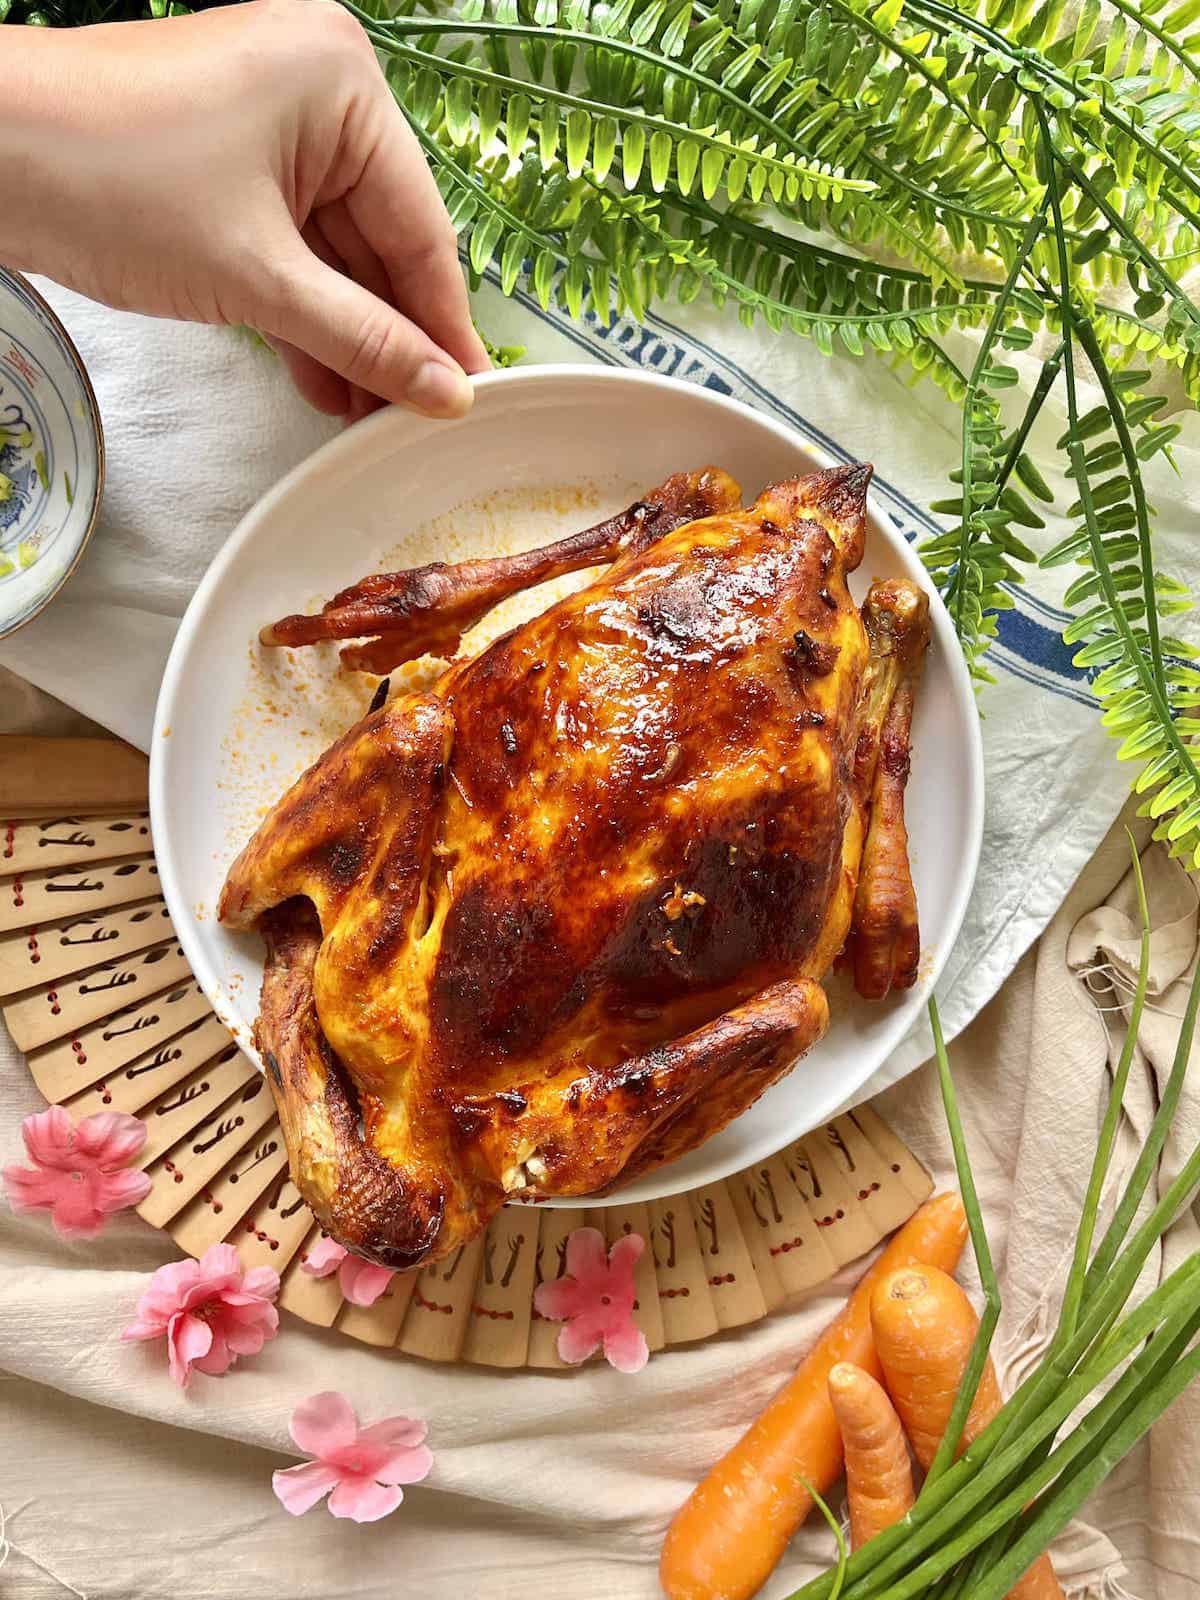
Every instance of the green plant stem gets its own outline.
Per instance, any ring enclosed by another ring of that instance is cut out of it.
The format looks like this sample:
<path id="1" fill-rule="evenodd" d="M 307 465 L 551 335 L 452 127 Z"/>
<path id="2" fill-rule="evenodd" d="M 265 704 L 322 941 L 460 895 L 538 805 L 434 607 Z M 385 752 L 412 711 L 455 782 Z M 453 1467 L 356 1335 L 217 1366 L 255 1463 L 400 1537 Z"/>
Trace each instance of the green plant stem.
<path id="1" fill-rule="evenodd" d="M 857 11 L 844 0 L 830 0 L 830 8 L 844 16 L 847 21 L 867 34 L 906 66 L 915 71 L 944 102 L 952 106 L 981 139 L 995 160 L 1008 171 L 1023 191 L 1027 189 L 1027 177 L 1014 165 L 1001 145 L 973 114 L 968 104 L 952 89 L 943 76 L 939 76 L 918 56 L 904 49 L 895 34 L 876 24 L 869 12 Z M 701 3 L 697 8 L 699 14 L 710 17 L 721 14 L 711 5 Z M 764 55 L 759 63 L 766 68 L 774 66 L 780 57 Z M 744 35 L 735 35 L 744 46 L 747 42 Z"/>
<path id="2" fill-rule="evenodd" d="M 965 1425 L 987 1362 L 992 1338 L 1001 1310 L 1001 1296 L 973 1177 L 936 1000 L 931 995 L 928 1006 L 942 1099 L 958 1178 L 975 1257 L 985 1297 L 985 1305 L 947 1425 L 925 1479 L 922 1493 L 941 1477 L 956 1455 Z"/>
<path id="3" fill-rule="evenodd" d="M 956 30 L 973 37 L 1015 66 L 1045 80 L 1076 104 L 1086 97 L 1072 79 L 1053 66 L 1044 55 L 1032 53 L 1014 44 L 995 29 L 966 12 L 937 0 L 908 0 L 908 15 L 925 19 L 942 34 Z M 1148 155 L 1157 161 L 1193 194 L 1200 198 L 1200 185 L 1169 151 L 1148 139 L 1137 124 L 1107 103 L 1104 108 L 1108 121 Z M 1173 195 L 1172 202 L 1178 213 L 1200 228 L 1200 214 L 1193 212 Z M 1045 108 L 1043 97 L 1032 96 L 1040 117 L 1044 120 Z M 1122 223 L 1122 232 L 1129 232 Z"/>
<path id="4" fill-rule="evenodd" d="M 1141 6 L 1133 4 L 1128 0 L 1109 0 L 1114 8 L 1151 37 L 1195 78 L 1198 72 L 1196 59 L 1180 48 L 1169 32 L 1158 24 L 1157 18 Z"/>
<path id="5" fill-rule="evenodd" d="M 1200 1327 L 1200 1313 L 1194 1312 L 1174 1338 L 1166 1339 L 1152 1369 L 1151 1377 L 1118 1413 L 1111 1425 L 1089 1440 L 1088 1453 L 1076 1471 L 1066 1475 L 1056 1490 L 1018 1520 L 1018 1536 L 1006 1555 L 975 1584 L 970 1600 L 1001 1600 L 1042 1551 L 1046 1549 L 1094 1491 L 1172 1403 L 1200 1373 L 1200 1349 L 1180 1358 Z"/>
<path id="6" fill-rule="evenodd" d="M 975 509 L 972 496 L 973 476 L 974 413 L 989 365 L 992 349 L 1003 325 L 1003 318 L 1018 280 L 1044 227 L 1045 206 L 1044 202 L 1027 226 L 981 342 L 969 381 L 963 408 L 963 424 L 961 437 L 962 509 L 958 576 L 951 593 L 951 608 L 958 631 L 962 632 L 962 608 L 964 600 Z"/>
<path id="7" fill-rule="evenodd" d="M 1115 1071 L 1081 1213 L 1073 1258 L 1064 1292 L 1063 1304 L 1051 1351 L 1060 1345 L 1075 1331 L 1103 1185 L 1108 1172 L 1142 1014 L 1149 975 L 1150 943 L 1149 917 L 1140 862 L 1131 834 L 1129 840 L 1142 928 L 1138 982 L 1123 1048 Z M 991 1571 L 1002 1558 L 1015 1530 L 1003 1529 L 978 1552 L 973 1562 L 948 1583 L 940 1600 L 952 1600 Z"/>
<path id="8" fill-rule="evenodd" d="M 674 141 L 687 141 L 708 148 L 716 148 L 730 158 L 739 157 L 751 165 L 758 165 L 777 171 L 785 177 L 799 181 L 809 178 L 822 184 L 834 183 L 848 191 L 867 192 L 875 186 L 862 180 L 841 177 L 834 179 L 812 163 L 788 162 L 762 151 L 739 148 L 702 131 L 626 106 L 616 106 L 546 85 L 538 85 L 537 98 L 573 109 L 579 109 L 595 117 L 609 117 L 619 123 L 638 125 L 652 132 L 664 132 Z M 515 93 L 529 93 L 530 86 L 528 82 L 471 62 L 455 63 L 455 76 Z M 385 35 L 375 40 L 397 57 L 420 66 L 446 71 L 446 58 L 412 45 L 390 41 Z"/>
<path id="9" fill-rule="evenodd" d="M 1109 1373 L 1108 1359 L 1150 1333 L 1165 1303 L 1194 1307 L 1200 1282 L 1200 1253 L 1192 1257 L 1117 1326 L 1113 1325 L 1133 1288 L 1148 1255 L 1170 1221 L 1200 1183 L 1200 1149 L 1196 1150 L 1124 1250 L 1115 1255 L 1090 1292 L 1085 1287 L 1079 1324 L 1069 1339 L 1055 1336 L 1041 1365 L 1021 1384 L 997 1417 L 919 1500 L 905 1519 L 853 1554 L 848 1567 L 845 1600 L 866 1600 L 877 1593 L 877 1586 L 908 1567 L 910 1550 L 920 1553 L 945 1527 L 933 1521 L 934 1536 L 926 1533 L 930 1521 L 947 1506 L 953 1518 L 974 1508 L 977 1495 L 998 1488 Z M 1172 1081 L 1182 1082 L 1200 1004 L 1200 968 L 1197 964 L 1182 1025 Z M 792 1600 L 829 1600 L 827 1575 L 804 1587 Z M 1145 1186 L 1144 1181 L 1132 1203 L 1134 1211 Z M 1136 1168 L 1129 1187 L 1135 1188 L 1140 1175 Z M 1057 1407 L 1065 1401 L 1068 1409 L 1059 1416 Z M 870 1587 L 857 1587 L 870 1574 Z M 984 1488 L 972 1484 L 978 1472 Z"/>
<path id="10" fill-rule="evenodd" d="M 1080 168 L 1056 151 L 1055 158 L 1059 167 L 1092 202 L 1119 235 L 1129 243 L 1150 276 L 1168 296 L 1181 305 L 1192 322 L 1200 327 L 1200 310 L 1167 272 L 1153 252 L 1149 250 Z"/>
<path id="11" fill-rule="evenodd" d="M 1064 346 L 1061 340 L 1056 349 L 1044 362 L 1020 423 L 1009 447 L 997 481 L 1001 489 L 1007 484 L 1028 441 L 1028 437 L 1045 402 L 1061 374 Z"/>
<path id="12" fill-rule="evenodd" d="M 1129 1074 L 1136 1047 L 1149 978 L 1150 956 L 1149 914 L 1141 865 L 1133 839 L 1128 835 L 1142 928 L 1137 985 L 1128 1020 L 1126 1035 L 1115 1072 L 1082 1209 L 1072 1263 L 1068 1275 L 1058 1333 L 1068 1337 L 1077 1328 L 1087 1270 L 1104 1183 L 1109 1170 Z"/>

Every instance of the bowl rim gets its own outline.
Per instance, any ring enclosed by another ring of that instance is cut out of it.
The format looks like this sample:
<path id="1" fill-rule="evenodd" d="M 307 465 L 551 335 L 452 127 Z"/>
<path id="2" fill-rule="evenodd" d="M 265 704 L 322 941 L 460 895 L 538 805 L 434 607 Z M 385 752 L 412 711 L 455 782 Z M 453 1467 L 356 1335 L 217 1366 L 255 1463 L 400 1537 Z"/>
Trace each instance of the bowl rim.
<path id="1" fill-rule="evenodd" d="M 166 773 L 175 736 L 165 737 L 180 722 L 176 702 L 184 681 L 184 665 L 194 635 L 208 609 L 209 597 L 265 517 L 311 473 L 338 459 L 351 438 L 361 443 L 371 431 L 382 431 L 403 408 L 391 405 L 368 416 L 320 446 L 267 490 L 246 512 L 214 556 L 190 600 L 173 641 L 157 697 L 150 750 L 149 809 L 162 892 L 184 955 L 213 1009 L 258 1070 L 263 1071 L 255 1048 L 223 1013 L 221 979 L 210 968 L 195 921 L 177 877 L 166 822 Z M 969 785 L 970 805 L 965 821 L 966 850 L 954 891 L 943 903 L 944 930 L 920 976 L 920 992 L 931 996 L 960 934 L 977 875 L 984 829 L 985 777 L 981 728 L 970 675 L 945 604 L 931 580 L 927 580 L 936 640 L 967 728 L 962 775 Z M 736 413 L 822 467 L 839 465 L 838 458 L 822 445 L 806 438 L 788 423 L 734 397 L 684 379 L 638 369 L 577 363 L 542 363 L 489 371 L 471 377 L 476 392 L 502 387 L 533 389 L 563 381 L 635 386 L 675 393 Z M 837 1104 L 821 1104 L 803 1128 L 774 1136 L 769 1151 L 761 1138 L 749 1159 L 728 1170 L 660 1183 L 653 1197 L 620 1190 L 601 1196 L 555 1197 L 537 1203 L 553 1209 L 596 1209 L 669 1197 L 733 1177 L 744 1168 L 769 1158 L 859 1101 L 866 1086 L 921 1019 L 919 1010 L 890 1042 L 870 1073 L 848 1088 Z M 909 546 L 871 502 L 872 490 L 868 494 L 868 512 L 875 532 L 891 546 Z M 470 426 L 473 412 L 443 427 Z M 658 1170 L 665 1176 L 679 1163 L 670 1163 Z"/>
<path id="2" fill-rule="evenodd" d="M 62 591 L 77 569 L 96 529 L 100 512 L 106 476 L 106 444 L 101 414 L 89 373 L 76 345 L 59 315 L 24 273 L 0 263 L 0 288 L 12 283 L 33 301 L 60 339 L 81 382 L 85 404 L 97 450 L 97 469 L 96 482 L 85 528 L 72 559 L 51 589 L 32 610 L 15 622 L 7 625 L 0 621 L 0 639 L 10 638 L 38 617 Z"/>

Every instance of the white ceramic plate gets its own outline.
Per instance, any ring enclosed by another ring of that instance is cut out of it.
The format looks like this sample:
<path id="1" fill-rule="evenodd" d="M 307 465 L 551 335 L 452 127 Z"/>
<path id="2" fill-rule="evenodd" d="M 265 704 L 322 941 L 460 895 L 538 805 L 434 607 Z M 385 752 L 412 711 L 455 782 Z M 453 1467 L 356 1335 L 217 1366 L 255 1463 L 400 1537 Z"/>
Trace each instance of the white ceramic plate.
<path id="1" fill-rule="evenodd" d="M 215 922 L 214 908 L 226 868 L 268 804 L 364 709 L 374 682 L 340 675 L 331 646 L 296 652 L 262 650 L 255 641 L 260 625 L 290 611 L 307 609 L 368 571 L 524 547 L 587 525 L 627 504 L 670 472 L 713 462 L 730 470 L 751 497 L 766 483 L 830 463 L 785 427 L 742 405 L 681 381 L 597 367 L 525 367 L 480 378 L 474 410 L 462 423 L 433 423 L 396 409 L 380 412 L 325 446 L 263 497 L 214 560 L 182 620 L 159 695 L 151 763 L 151 807 L 163 890 L 183 947 L 206 994 L 249 1052 L 261 973 L 258 937 L 232 934 Z M 915 989 L 881 1004 L 864 1003 L 840 980 L 831 985 L 832 1025 L 819 1045 L 749 1111 L 691 1155 L 634 1183 L 608 1203 L 648 1200 L 721 1179 L 775 1152 L 830 1116 L 870 1079 L 919 1014 L 959 929 L 976 869 L 982 825 L 982 755 L 973 695 L 948 616 L 934 599 L 934 644 L 919 699 L 907 809 L 925 955 Z M 924 582 L 920 560 L 874 510 L 864 560 L 851 585 L 860 598 L 874 578 L 904 574 Z M 507 602 L 470 637 L 471 648 L 545 607 L 550 596 L 587 580 L 580 575 Z M 393 678 L 393 685 L 417 682 L 428 665 Z"/>

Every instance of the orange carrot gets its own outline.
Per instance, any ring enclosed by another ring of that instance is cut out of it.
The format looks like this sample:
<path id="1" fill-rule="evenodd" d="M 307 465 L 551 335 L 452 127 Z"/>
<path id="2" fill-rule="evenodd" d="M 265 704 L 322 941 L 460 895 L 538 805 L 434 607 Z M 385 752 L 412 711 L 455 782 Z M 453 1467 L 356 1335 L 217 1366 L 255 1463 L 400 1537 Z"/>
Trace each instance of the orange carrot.
<path id="1" fill-rule="evenodd" d="M 978 1326 L 978 1317 L 961 1287 L 947 1273 L 918 1265 L 893 1272 L 879 1279 L 873 1291 L 870 1312 L 876 1347 L 888 1389 L 921 1466 L 928 1470 L 943 1437 Z M 1003 1404 L 990 1358 L 965 1425 L 959 1452 L 972 1442 Z"/>
<path id="2" fill-rule="evenodd" d="M 870 1308 L 871 1326 L 886 1385 L 922 1467 L 929 1468 L 944 1433 L 980 1322 L 961 1286 L 932 1264 L 906 1268 L 881 1276 L 874 1286 Z M 990 1357 L 965 1424 L 957 1453 L 965 1449 L 995 1417 L 1003 1403 Z M 1047 1555 L 1042 1554 L 1010 1592 L 1008 1600 L 1061 1600 L 1062 1593 Z"/>
<path id="3" fill-rule="evenodd" d="M 877 1279 L 902 1266 L 924 1261 L 952 1270 L 957 1263 L 968 1233 L 960 1196 L 948 1192 L 933 1198 L 896 1234 L 793 1377 L 689 1497 L 670 1525 L 661 1557 L 660 1580 L 668 1600 L 746 1600 L 758 1590 L 779 1561 L 792 1534 L 812 1509 L 812 1498 L 799 1480 L 805 1479 L 821 1493 L 838 1478 L 843 1461 L 841 1437 L 828 1392 L 828 1374 L 840 1361 L 851 1360 L 875 1377 L 881 1376 L 870 1333 L 870 1296 Z"/>
<path id="4" fill-rule="evenodd" d="M 914 1502 L 912 1472 L 907 1443 L 898 1415 L 882 1385 L 857 1365 L 845 1361 L 833 1367 L 828 1380 L 829 1395 L 843 1440 L 852 1544 L 855 1550 L 905 1516 Z"/>

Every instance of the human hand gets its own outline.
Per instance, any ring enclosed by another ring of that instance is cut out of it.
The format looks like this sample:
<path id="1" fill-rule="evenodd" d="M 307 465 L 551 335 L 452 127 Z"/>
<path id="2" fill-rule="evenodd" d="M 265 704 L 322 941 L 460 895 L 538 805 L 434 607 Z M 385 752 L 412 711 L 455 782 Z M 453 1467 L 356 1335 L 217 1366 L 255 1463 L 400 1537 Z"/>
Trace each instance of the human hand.
<path id="1" fill-rule="evenodd" d="M 0 147 L 6 150 L 5 195 L 0 207 L 0 258 L 116 307 L 187 320 L 254 326 L 278 349 L 301 393 L 317 408 L 352 418 L 387 400 L 439 416 L 461 415 L 473 397 L 465 374 L 488 367 L 486 352 L 472 325 L 453 230 L 417 142 L 390 93 L 362 28 L 331 0 L 252 0 L 186 17 L 66 30 L 6 29 L 5 93 L 0 98 Z"/>

